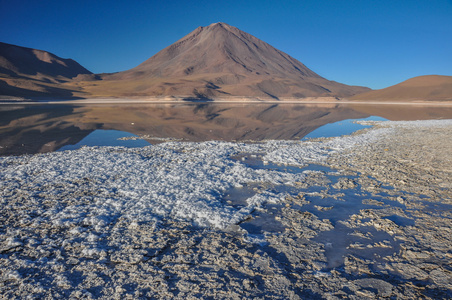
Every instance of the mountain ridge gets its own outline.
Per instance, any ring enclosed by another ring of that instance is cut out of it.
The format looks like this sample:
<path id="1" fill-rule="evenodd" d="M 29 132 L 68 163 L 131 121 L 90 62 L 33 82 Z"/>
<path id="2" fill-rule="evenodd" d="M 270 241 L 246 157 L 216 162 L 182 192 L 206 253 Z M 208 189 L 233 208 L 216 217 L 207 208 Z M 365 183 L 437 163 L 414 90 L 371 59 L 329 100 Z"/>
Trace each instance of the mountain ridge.
<path id="1" fill-rule="evenodd" d="M 227 98 L 271 100 L 312 98 L 325 97 L 330 99 L 371 100 L 383 101 L 452 100 L 452 76 L 432 75 L 416 77 L 387 88 L 373 91 L 365 87 L 351 86 L 328 80 L 319 75 L 294 58 L 252 35 L 225 23 L 219 22 L 206 26 L 201 26 L 172 44 L 166 47 L 137 66 L 125 71 L 109 74 L 94 74 L 72 59 L 64 59 L 47 51 L 28 48 L 0 42 L 0 96 L 8 98 L 59 98 L 63 99 L 86 98 L 145 98 L 199 100 L 211 100 Z"/>
<path id="2" fill-rule="evenodd" d="M 81 74 L 94 74 L 72 59 L 64 59 L 50 52 L 6 43 L 0 42 L 0 72 L 15 77 L 31 77 L 38 80 L 47 79 L 45 80 L 57 82 L 67 81 Z"/>
<path id="3" fill-rule="evenodd" d="M 349 99 L 354 100 L 361 100 L 365 101 L 369 100 L 386 101 L 404 101 L 408 100 L 439 101 L 452 100 L 452 76 L 436 75 L 424 75 L 410 78 L 400 83 L 382 89 L 370 91 L 365 93 L 355 95 Z"/>
<path id="4" fill-rule="evenodd" d="M 75 78 L 82 79 L 95 78 L 96 76 L 73 59 L 65 59 L 47 51 L 29 48 L 6 43 L 0 42 L 0 95 L 3 98 L 57 98 L 70 99 L 77 98 L 74 94 L 83 95 L 81 89 L 70 84 Z"/>
<path id="5" fill-rule="evenodd" d="M 315 73 L 299 61 L 259 39 L 235 27 L 219 22 L 204 27 L 200 27 L 160 51 L 136 67 L 128 70 L 111 74 L 93 74 L 73 60 L 60 58 L 49 52 L 2 43 L 0 57 L 0 95 L 7 95 L 29 97 L 91 98 L 108 97 L 120 98 L 167 97 L 190 100 L 210 100 L 237 97 L 278 100 L 284 98 L 330 97 L 328 98 L 346 97 L 369 90 L 368 88 L 351 86 L 328 80 Z M 12 54 L 4 51 L 5 46 L 15 49 Z"/>

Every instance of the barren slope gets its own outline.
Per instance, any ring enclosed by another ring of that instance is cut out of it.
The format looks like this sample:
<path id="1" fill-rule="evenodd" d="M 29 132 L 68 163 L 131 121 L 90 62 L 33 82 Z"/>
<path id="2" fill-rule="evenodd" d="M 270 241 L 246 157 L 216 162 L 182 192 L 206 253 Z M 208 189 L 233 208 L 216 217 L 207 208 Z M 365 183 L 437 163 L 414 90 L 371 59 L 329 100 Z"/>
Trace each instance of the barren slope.
<path id="1" fill-rule="evenodd" d="M 135 68 L 104 77 L 104 81 L 86 89 L 95 94 L 105 94 L 106 89 L 125 96 L 153 96 L 172 95 L 202 98 L 236 96 L 269 97 L 273 98 L 286 97 L 349 96 L 369 89 L 361 87 L 354 87 L 327 80 L 312 71 L 295 59 L 253 36 L 225 23 L 215 23 L 209 26 L 198 28 L 183 38 L 158 53 Z"/>
<path id="2" fill-rule="evenodd" d="M 412 78 L 393 86 L 356 95 L 350 98 L 354 100 L 362 100 L 395 101 L 420 100 L 440 100 L 452 100 L 452 76 L 428 75 L 426 76 L 421 76 Z"/>
<path id="3" fill-rule="evenodd" d="M 59 97 L 70 98 L 79 89 L 63 84 L 78 76 L 84 76 L 85 79 L 95 76 L 90 72 L 72 59 L 64 59 L 46 51 L 27 48 L 0 42 L 0 95 L 5 95 L 21 97 Z"/>
<path id="4" fill-rule="evenodd" d="M 75 61 L 71 59 L 64 59 L 46 51 L 39 50 L 28 48 L 18 46 L 0 42 L 0 73 L 9 75 L 12 77 L 22 77 L 33 78 L 39 80 L 47 79 L 48 81 L 57 82 L 66 81 L 80 74 L 93 74 Z"/>

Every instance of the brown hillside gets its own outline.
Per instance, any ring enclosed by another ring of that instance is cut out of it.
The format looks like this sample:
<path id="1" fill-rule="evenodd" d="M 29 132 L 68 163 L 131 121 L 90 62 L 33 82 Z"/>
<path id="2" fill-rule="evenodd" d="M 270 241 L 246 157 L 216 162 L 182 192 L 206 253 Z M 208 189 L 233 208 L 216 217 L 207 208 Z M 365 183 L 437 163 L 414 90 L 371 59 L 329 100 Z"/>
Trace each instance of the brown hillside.
<path id="1" fill-rule="evenodd" d="M 367 100 L 390 101 L 424 100 L 431 101 L 452 100 L 452 76 L 428 75 L 426 76 L 421 76 L 412 78 L 393 86 L 356 95 L 350 98 L 353 100 Z"/>
<path id="2" fill-rule="evenodd" d="M 67 81 L 81 74 L 93 74 L 72 59 L 64 59 L 45 51 L 22 47 L 0 42 L 0 73 L 19 78 L 31 78 L 39 80 L 45 80 L 55 82 Z"/>
<path id="3" fill-rule="evenodd" d="M 51 97 L 72 98 L 74 93 L 79 91 L 78 89 L 64 84 L 79 76 L 95 76 L 90 72 L 72 59 L 64 59 L 45 51 L 22 47 L 0 42 L 0 95 L 6 96 L 25 97 Z"/>
<path id="4" fill-rule="evenodd" d="M 270 75 L 279 77 L 300 79 L 309 77 L 316 78 L 322 78 L 298 61 L 253 36 L 225 23 L 216 23 L 206 27 L 199 27 L 191 33 L 163 50 L 133 69 L 115 74 L 111 77 L 122 79 L 152 77 L 175 77 L 192 75 L 226 73 L 245 76 L 256 75 Z"/>

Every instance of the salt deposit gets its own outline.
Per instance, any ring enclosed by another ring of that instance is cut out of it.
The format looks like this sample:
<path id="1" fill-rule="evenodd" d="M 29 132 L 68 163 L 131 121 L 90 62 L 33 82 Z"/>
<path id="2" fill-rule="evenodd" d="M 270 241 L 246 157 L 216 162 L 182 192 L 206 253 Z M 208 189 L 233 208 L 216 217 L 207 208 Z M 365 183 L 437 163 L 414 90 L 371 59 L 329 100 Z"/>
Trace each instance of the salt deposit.
<path id="1" fill-rule="evenodd" d="M 325 161 L 329 154 L 338 152 L 356 145 L 370 142 L 386 128 L 362 135 L 316 142 L 270 141 L 259 144 L 243 144 L 219 142 L 190 143 L 172 142 L 141 148 L 101 147 L 85 147 L 78 150 L 19 157 L 4 157 L 0 159 L 2 169 L 0 187 L 2 194 L 2 205 L 11 206 L 10 199 L 23 195 L 28 196 L 27 210 L 22 217 L 28 219 L 32 215 L 44 216 L 43 222 L 47 221 L 64 226 L 72 226 L 83 223 L 92 226 L 104 226 L 116 219 L 123 217 L 141 222 L 156 220 L 160 217 L 169 217 L 179 220 L 191 221 L 200 226 L 223 228 L 241 221 L 258 205 L 276 196 L 256 197 L 250 198 L 247 206 L 239 210 L 222 203 L 221 197 L 228 189 L 254 183 L 294 185 L 295 182 L 302 182 L 304 177 L 303 172 L 292 174 L 269 170 L 258 170 L 250 168 L 238 161 L 232 160 L 231 156 L 241 153 L 258 153 L 264 156 L 262 160 L 278 164 L 303 165 L 310 163 Z"/>
<path id="2" fill-rule="evenodd" d="M 44 154 L 0 158 L 0 289 L 4 298 L 19 299 L 28 296 L 39 298 L 138 298 L 265 298 L 289 299 L 327 297 L 332 299 L 344 297 L 447 298 L 451 296 L 450 243 L 451 225 L 450 138 L 452 120 L 413 122 L 370 122 L 376 127 L 345 137 L 299 141 L 269 141 L 251 144 L 222 142 L 169 142 L 142 148 L 94 147 Z M 246 197 L 236 201 L 228 193 L 239 194 L 242 188 Z M 251 159 L 262 160 L 262 164 L 252 163 Z"/>

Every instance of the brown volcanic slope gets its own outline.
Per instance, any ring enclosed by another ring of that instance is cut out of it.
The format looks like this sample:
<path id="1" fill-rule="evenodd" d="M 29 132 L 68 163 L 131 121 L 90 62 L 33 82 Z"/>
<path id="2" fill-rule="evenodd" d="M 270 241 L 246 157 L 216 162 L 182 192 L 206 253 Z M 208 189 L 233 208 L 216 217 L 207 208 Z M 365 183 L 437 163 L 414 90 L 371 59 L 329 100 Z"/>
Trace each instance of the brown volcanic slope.
<path id="1" fill-rule="evenodd" d="M 295 59 L 253 36 L 225 23 L 216 23 L 206 27 L 200 27 L 133 69 L 111 75 L 104 76 L 103 81 L 84 85 L 85 92 L 98 96 L 182 96 L 200 98 L 209 98 L 234 96 L 268 97 L 266 98 L 292 97 L 299 98 L 306 97 L 329 96 L 337 97 L 350 96 L 370 89 L 350 86 L 327 80 L 312 71 Z"/>
<path id="2" fill-rule="evenodd" d="M 72 59 L 64 59 L 45 51 L 22 47 L 0 42 L 0 95 L 5 95 L 23 97 L 59 97 L 70 98 L 77 89 L 65 84 L 77 76 L 87 79 L 96 76 Z"/>
<path id="3" fill-rule="evenodd" d="M 412 78 L 393 86 L 356 95 L 350 98 L 353 100 L 367 100 L 390 101 L 399 101 L 416 100 L 433 101 L 452 100 L 452 76 L 429 75 L 425 76 L 421 76 Z"/>

